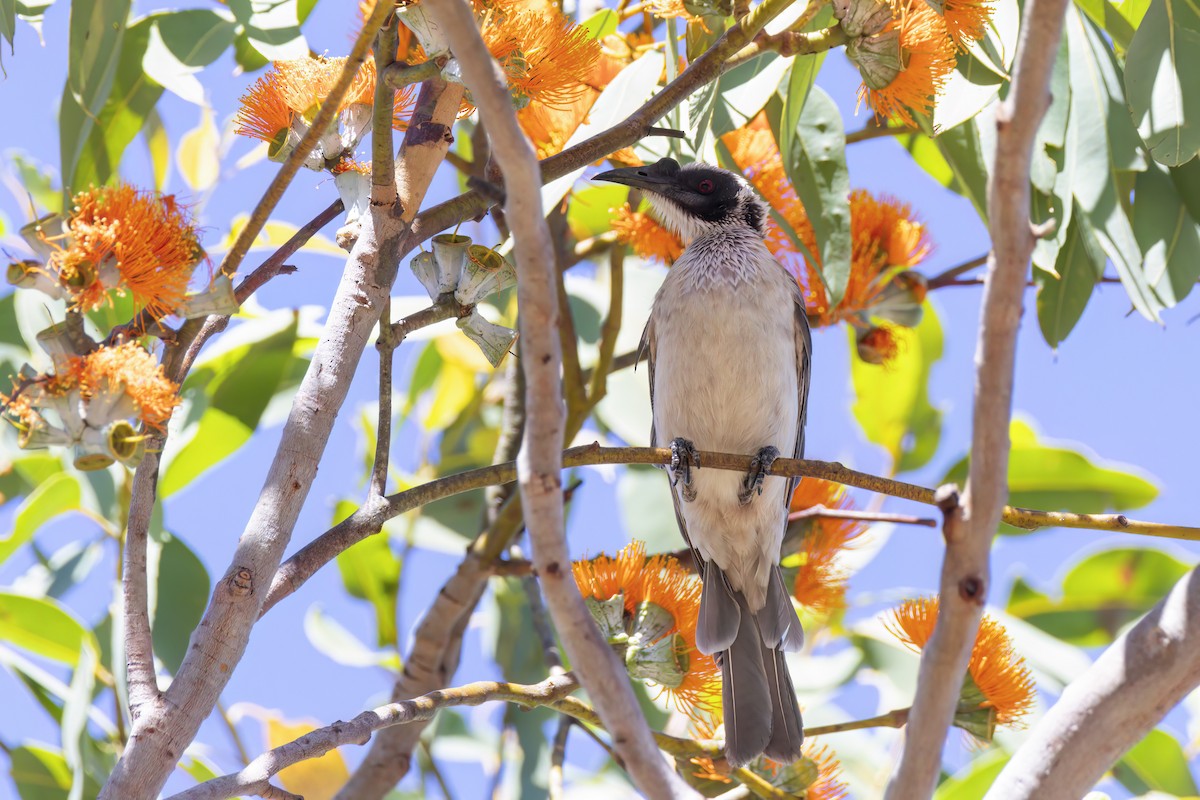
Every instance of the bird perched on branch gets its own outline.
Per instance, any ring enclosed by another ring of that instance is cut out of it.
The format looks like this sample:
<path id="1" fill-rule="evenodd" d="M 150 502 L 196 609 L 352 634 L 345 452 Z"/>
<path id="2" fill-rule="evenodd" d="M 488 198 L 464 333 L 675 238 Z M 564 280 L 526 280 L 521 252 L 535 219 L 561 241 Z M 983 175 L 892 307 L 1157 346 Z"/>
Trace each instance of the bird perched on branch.
<path id="1" fill-rule="evenodd" d="M 800 756 L 803 725 L 783 652 L 801 649 L 804 636 L 778 564 L 794 480 L 769 474 L 778 456 L 802 457 L 810 367 L 811 341 L 803 297 L 796 281 L 765 247 L 767 207 L 745 180 L 731 172 L 698 162 L 682 166 L 667 157 L 649 166 L 607 170 L 594 178 L 642 189 L 662 223 L 676 232 L 686 245 L 656 296 L 641 344 L 648 357 L 653 420 L 651 444 L 670 443 L 672 497 L 680 531 L 692 550 L 704 584 L 696 638 L 699 650 L 716 656 L 722 668 L 726 758 L 737 767 L 763 754 L 787 763 Z M 700 470 L 699 450 L 754 454 L 753 466 L 745 476 L 722 470 Z"/>

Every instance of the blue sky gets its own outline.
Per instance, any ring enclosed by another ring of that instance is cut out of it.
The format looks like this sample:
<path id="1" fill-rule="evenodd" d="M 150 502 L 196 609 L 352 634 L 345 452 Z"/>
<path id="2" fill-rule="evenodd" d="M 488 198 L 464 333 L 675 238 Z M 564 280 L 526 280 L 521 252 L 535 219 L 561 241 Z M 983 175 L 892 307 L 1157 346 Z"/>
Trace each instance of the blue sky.
<path id="1" fill-rule="evenodd" d="M 1105 285 L 1093 298 L 1078 327 L 1056 352 L 1044 344 L 1036 322 L 1031 289 L 1019 336 L 1014 409 L 1049 439 L 1081 443 L 1104 459 L 1133 467 L 1154 478 L 1162 493 L 1135 517 L 1185 524 L 1194 520 L 1195 453 L 1200 444 L 1195 412 L 1200 379 L 1194 367 L 1200 351 L 1200 326 L 1187 323 L 1200 309 L 1193 297 L 1165 315 L 1162 327 L 1129 313 L 1129 303 L 1119 285 Z M 315 651 L 303 633 L 303 616 L 314 603 L 368 642 L 375 632 L 369 607 L 347 599 L 335 569 L 325 569 L 275 610 L 257 630 L 223 697 L 227 705 L 243 700 L 323 722 L 346 717 L 383 700 L 392 682 L 382 670 L 357 670 L 335 664 Z M 65 76 L 66 3 L 49 10 L 43 48 L 27 25 L 18 27 L 15 57 L 5 53 L 6 80 L 0 81 L 0 106 L 10 111 L 0 143 L 7 186 L 13 187 L 8 152 L 17 149 L 50 166 L 58 161 L 58 136 L 54 108 Z M 252 443 L 167 503 L 166 525 L 200 554 L 211 574 L 223 573 L 279 438 L 279 427 L 264 430 Z M 910 201 L 928 225 L 936 248 L 922 269 L 932 275 L 987 250 L 986 231 L 968 203 L 929 179 L 893 141 L 875 140 L 848 149 L 852 185 Z M 946 334 L 945 355 L 933 370 L 930 397 L 945 413 L 941 447 L 930 466 L 905 478 L 932 486 L 965 451 L 970 434 L 975 336 L 981 293 L 978 288 L 950 288 L 932 296 Z M 886 456 L 864 440 L 853 418 L 846 336 L 841 329 L 816 332 L 807 453 L 871 472 L 886 468 Z M 294 535 L 293 549 L 326 529 L 334 501 L 360 498 L 358 409 L 374 400 L 374 351 L 369 347 Z M 1019 576 L 1050 590 L 1068 567 L 1084 555 L 1104 548 L 1141 544 L 1135 537 L 1093 532 L 1055 530 L 998 542 L 994 550 L 992 602 L 1003 602 L 1010 580 Z M 871 601 L 849 615 L 850 623 L 879 609 L 879 601 L 935 589 L 941 562 L 940 534 L 928 528 L 898 529 L 879 556 L 854 578 L 850 597 Z M 625 529 L 615 511 L 615 488 L 598 472 L 586 471 L 571 517 L 569 536 L 573 554 L 617 548 L 638 531 Z M 326 303 L 340 278 L 339 260 L 301 253 L 296 274 L 274 280 L 258 294 L 259 303 L 271 309 Z M 275 167 L 263 161 L 242 172 L 223 176 L 200 214 L 212 242 L 220 240 L 231 215 L 249 211 Z M 407 566 L 401 604 L 401 633 L 407 632 L 457 561 L 452 556 L 416 551 Z M 6 744 L 27 736 L 53 742 L 57 731 L 18 683 L 0 672 L 0 693 L 6 708 L 0 731 Z M 305 29 L 312 49 L 338 56 L 348 49 L 355 22 L 350 3 L 323 0 Z M 276 217 L 300 225 L 336 197 L 332 181 L 305 170 L 293 183 Z M 202 74 L 219 125 L 225 125 L 250 78 L 234 75 L 231 58 L 224 57 Z M 115 567 L 115 549 L 65 600 L 91 623 L 103 616 Z M 838 102 L 850 131 L 866 122 L 866 112 L 855 115 L 857 79 L 842 54 L 828 58 L 819 81 Z M 159 104 L 173 147 L 201 118 L 197 107 L 169 94 Z M 472 628 L 456 683 L 496 676 L 483 654 L 479 627 Z M 88 522 L 77 518 L 54 526 L 43 548 L 48 552 L 76 537 L 94 535 Z M 210 720 L 200 734 L 222 766 L 233 766 L 227 736 Z M 3 190 L 0 203 L 11 232 L 28 218 L 24 196 Z M 455 770 L 450 779 L 462 796 L 477 796 L 481 777 L 476 769 Z M 395 457 L 405 468 L 417 465 L 413 430 L 404 430 L 396 444 Z M 0 586 L 12 583 L 32 562 L 25 552 L 0 565 Z M 397 355 L 397 376 L 403 387 L 420 344 L 404 344 Z M 131 146 L 130 179 L 146 179 L 141 141 Z M 455 188 L 445 168 L 429 199 L 445 199 Z M 403 269 L 396 294 L 416 295 L 420 285 Z M 1198 550 L 1193 544 L 1162 544 L 1190 563 Z M 248 140 L 235 140 L 226 167 L 252 148 Z M 174 172 L 166 188 L 188 198 L 188 189 Z M 580 737 L 571 739 L 574 755 L 593 756 Z M 258 747 L 255 727 L 243 725 L 251 749 Z M 0 798 L 16 795 L 5 780 L 0 780 Z M 899 501 L 887 501 L 886 510 L 914 510 Z M 188 781 L 176 775 L 170 786 L 182 789 Z"/>

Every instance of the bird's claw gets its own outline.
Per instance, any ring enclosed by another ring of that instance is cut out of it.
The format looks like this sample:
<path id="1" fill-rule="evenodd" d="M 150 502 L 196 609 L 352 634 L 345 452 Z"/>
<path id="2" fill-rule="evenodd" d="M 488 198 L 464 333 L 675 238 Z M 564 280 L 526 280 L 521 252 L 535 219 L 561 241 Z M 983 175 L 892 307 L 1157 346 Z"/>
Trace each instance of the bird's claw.
<path id="1" fill-rule="evenodd" d="M 699 453 L 692 442 L 681 437 L 677 437 L 670 442 L 671 455 L 670 470 L 672 487 L 680 485 L 680 495 L 685 502 L 691 502 L 696 498 L 696 492 L 692 485 L 691 476 L 691 468 L 700 469 L 700 462 Z"/>
<path id="2" fill-rule="evenodd" d="M 780 451 L 773 446 L 767 446 L 760 449 L 751 462 L 750 468 L 743 480 L 742 487 L 738 495 L 739 502 L 742 506 L 749 504 L 755 494 L 761 495 L 764 478 L 769 475 L 774 462 L 780 455 Z"/>

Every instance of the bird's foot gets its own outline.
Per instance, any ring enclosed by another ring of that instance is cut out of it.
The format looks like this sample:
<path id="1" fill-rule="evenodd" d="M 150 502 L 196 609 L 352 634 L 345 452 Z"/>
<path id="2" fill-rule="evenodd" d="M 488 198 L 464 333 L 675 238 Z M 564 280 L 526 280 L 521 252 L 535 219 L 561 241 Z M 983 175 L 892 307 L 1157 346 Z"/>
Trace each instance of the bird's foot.
<path id="1" fill-rule="evenodd" d="M 780 451 L 773 446 L 767 446 L 760 449 L 752 460 L 750 468 L 743 480 L 742 487 L 738 495 L 740 505 L 748 505 L 756 494 L 761 495 L 764 478 L 769 475 L 773 464 L 780 455 Z"/>
<path id="2" fill-rule="evenodd" d="M 699 453 L 692 442 L 680 436 L 670 442 L 671 456 L 670 468 L 672 486 L 680 485 L 680 495 L 685 502 L 692 502 L 696 496 L 696 491 L 692 485 L 691 474 L 692 468 L 699 469 L 700 465 Z"/>

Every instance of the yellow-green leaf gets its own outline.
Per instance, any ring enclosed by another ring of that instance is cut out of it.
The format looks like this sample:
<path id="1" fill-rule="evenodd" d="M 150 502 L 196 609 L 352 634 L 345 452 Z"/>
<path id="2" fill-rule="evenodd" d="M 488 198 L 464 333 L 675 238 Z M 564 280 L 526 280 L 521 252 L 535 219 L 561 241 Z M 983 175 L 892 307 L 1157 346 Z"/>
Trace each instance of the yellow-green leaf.
<path id="1" fill-rule="evenodd" d="M 220 169 L 219 146 L 219 134 L 210 108 L 204 106 L 198 126 L 184 134 L 180 141 L 177 153 L 177 161 L 180 172 L 191 189 L 200 192 L 205 191 L 214 185 L 219 177 Z"/>

